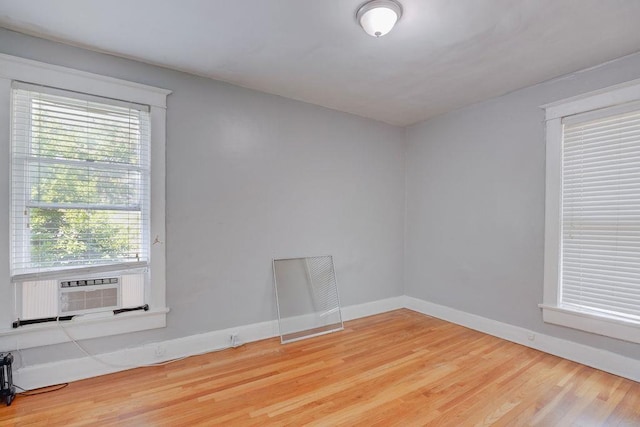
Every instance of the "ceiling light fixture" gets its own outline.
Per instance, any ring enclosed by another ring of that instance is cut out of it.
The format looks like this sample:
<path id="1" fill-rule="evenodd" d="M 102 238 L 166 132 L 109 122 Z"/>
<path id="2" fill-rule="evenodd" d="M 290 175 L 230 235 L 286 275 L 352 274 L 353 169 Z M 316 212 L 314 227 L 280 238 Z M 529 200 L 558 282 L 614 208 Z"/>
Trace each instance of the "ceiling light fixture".
<path id="1" fill-rule="evenodd" d="M 400 18 L 402 14 L 402 8 L 400 4 L 394 0 L 371 0 L 361 6 L 357 11 L 356 18 L 366 33 L 374 37 L 379 37 L 384 35 L 391 31 L 396 23 Z"/>

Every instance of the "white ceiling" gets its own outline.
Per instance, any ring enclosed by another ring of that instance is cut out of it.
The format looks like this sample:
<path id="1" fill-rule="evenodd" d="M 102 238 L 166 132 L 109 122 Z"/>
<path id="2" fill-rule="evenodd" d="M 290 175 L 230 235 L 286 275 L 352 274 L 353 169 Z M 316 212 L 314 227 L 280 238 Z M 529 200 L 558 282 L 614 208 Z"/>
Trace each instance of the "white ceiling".
<path id="1" fill-rule="evenodd" d="M 411 124 L 454 109 L 640 50 L 640 0 L 401 0 L 405 14 L 391 33 L 379 40 L 366 35 L 355 21 L 355 12 L 361 0 L 55 0 L 0 0 L 0 25 L 15 30 L 176 69 L 398 125 Z"/>

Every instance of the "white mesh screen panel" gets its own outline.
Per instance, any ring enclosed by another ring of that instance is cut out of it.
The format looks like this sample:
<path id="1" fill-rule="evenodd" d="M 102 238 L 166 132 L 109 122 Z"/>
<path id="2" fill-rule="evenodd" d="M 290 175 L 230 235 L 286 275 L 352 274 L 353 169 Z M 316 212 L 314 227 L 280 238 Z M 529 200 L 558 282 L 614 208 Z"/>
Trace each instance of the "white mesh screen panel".
<path id="1" fill-rule="evenodd" d="M 277 296 L 280 334 L 283 343 L 343 329 L 333 260 L 331 256 L 314 257 L 285 259 L 274 259 L 274 278 Z"/>
<path id="2" fill-rule="evenodd" d="M 322 313 L 328 313 L 337 309 L 338 305 L 338 298 L 336 290 L 336 281 L 331 257 L 313 257 L 311 258 L 305 258 L 306 268 L 307 268 L 308 278 L 313 294 L 313 300 L 316 310 Z"/>

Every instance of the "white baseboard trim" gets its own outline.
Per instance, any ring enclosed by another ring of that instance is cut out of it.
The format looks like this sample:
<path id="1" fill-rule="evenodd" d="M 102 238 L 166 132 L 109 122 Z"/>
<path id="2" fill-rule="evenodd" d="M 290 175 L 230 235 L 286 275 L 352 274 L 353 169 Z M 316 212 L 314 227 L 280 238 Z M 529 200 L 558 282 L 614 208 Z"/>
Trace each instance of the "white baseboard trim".
<path id="1" fill-rule="evenodd" d="M 279 324 L 281 329 L 285 335 L 289 333 L 295 333 L 301 331 L 308 330 L 329 325 L 340 325 L 340 314 L 338 308 L 324 313 L 320 312 L 290 317 L 281 319 Z"/>
<path id="2" fill-rule="evenodd" d="M 41 364 L 19 368 L 14 373 L 14 382 L 22 388 L 31 389 L 93 377 L 134 368 L 140 366 L 155 364 L 174 359 L 230 348 L 230 336 L 233 332 L 239 336 L 239 344 L 278 336 L 278 328 L 277 321 L 268 321 L 259 323 L 220 330 L 154 343 L 146 344 L 113 352 Z"/>
<path id="3" fill-rule="evenodd" d="M 97 355 L 23 367 L 14 371 L 14 382 L 26 389 L 31 389 L 88 378 L 170 360 L 228 348 L 230 344 L 229 336 L 233 333 L 238 335 L 240 344 L 279 336 L 277 319 L 264 322 L 224 329 L 140 346 Z M 561 339 L 419 299 L 406 296 L 399 296 L 341 308 L 342 318 L 346 321 L 390 311 L 401 308 L 405 308 L 453 323 L 567 359 L 636 381 L 640 382 L 640 372 L 637 360 L 596 348 Z"/>
<path id="4" fill-rule="evenodd" d="M 28 390 L 93 377 L 175 359 L 229 348 L 231 333 L 237 334 L 241 344 L 279 336 L 278 320 L 264 322 L 241 326 L 184 337 L 96 355 L 24 367 L 14 370 L 14 383 Z M 404 307 L 404 295 L 341 308 L 343 320 L 351 320 L 397 309 Z"/>
<path id="5" fill-rule="evenodd" d="M 344 321 L 347 321 L 365 317 L 398 309 L 405 307 L 405 295 L 402 296 L 392 297 L 380 300 L 344 307 L 342 309 L 342 316 Z"/>
<path id="6" fill-rule="evenodd" d="M 412 297 L 404 296 L 404 307 L 417 312 L 463 326 L 519 344 L 570 360 L 607 372 L 639 382 L 640 376 L 639 361 L 612 352 L 562 339 L 465 312 Z"/>

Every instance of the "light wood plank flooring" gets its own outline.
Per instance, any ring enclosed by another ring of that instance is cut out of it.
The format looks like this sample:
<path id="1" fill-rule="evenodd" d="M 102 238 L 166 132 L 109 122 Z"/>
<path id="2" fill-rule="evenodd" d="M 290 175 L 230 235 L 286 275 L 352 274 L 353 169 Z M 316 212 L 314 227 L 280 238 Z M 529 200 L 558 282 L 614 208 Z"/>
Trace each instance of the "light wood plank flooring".
<path id="1" fill-rule="evenodd" d="M 51 426 L 91 425 L 96 426 L 190 426 L 194 425 L 257 426 L 271 425 L 368 426 L 407 426 L 422 425 L 455 426 L 495 425 L 584 426 L 640 426 L 640 384 L 465 328 L 403 309 L 349 322 L 344 331 L 284 345 L 277 339 L 271 339 L 216 353 L 193 357 L 161 367 L 142 368 L 72 383 L 63 390 L 38 396 L 18 397 L 11 407 L 0 406 L 0 425 Z"/>

